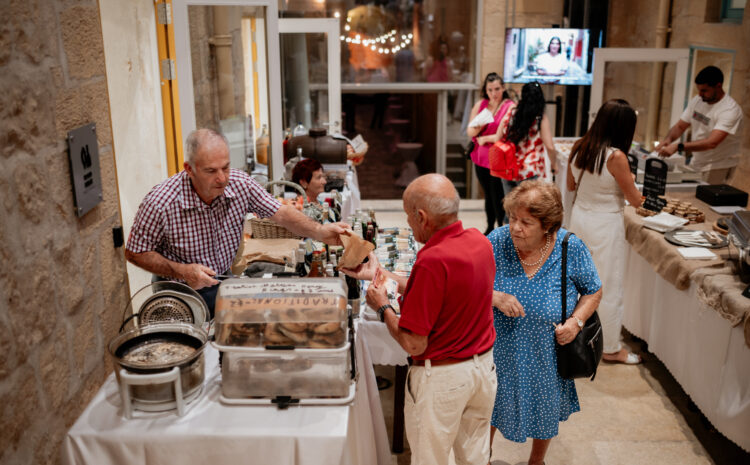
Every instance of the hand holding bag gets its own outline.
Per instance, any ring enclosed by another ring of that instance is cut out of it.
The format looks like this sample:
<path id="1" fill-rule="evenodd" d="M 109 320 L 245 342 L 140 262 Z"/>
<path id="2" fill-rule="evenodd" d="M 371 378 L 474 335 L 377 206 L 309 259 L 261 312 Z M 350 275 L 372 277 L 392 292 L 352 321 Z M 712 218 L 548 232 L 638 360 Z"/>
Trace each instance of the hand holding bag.
<path id="1" fill-rule="evenodd" d="M 562 378 L 569 379 L 589 377 L 593 381 L 595 377 L 597 368 L 603 353 L 603 341 L 601 323 L 596 310 L 586 321 L 584 326 L 573 341 L 564 345 L 555 344 L 558 372 Z M 567 247 L 569 238 L 572 233 L 568 232 L 565 236 L 562 245 L 562 276 L 561 280 L 562 298 L 562 324 L 567 320 L 567 301 L 566 297 L 567 277 Z"/>

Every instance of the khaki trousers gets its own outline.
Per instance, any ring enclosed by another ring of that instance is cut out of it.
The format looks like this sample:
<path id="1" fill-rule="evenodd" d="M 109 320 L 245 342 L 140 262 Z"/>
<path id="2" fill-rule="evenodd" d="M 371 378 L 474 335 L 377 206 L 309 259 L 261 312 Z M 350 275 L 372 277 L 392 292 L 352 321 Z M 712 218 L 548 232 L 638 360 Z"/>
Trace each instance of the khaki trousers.
<path id="1" fill-rule="evenodd" d="M 411 366 L 407 374 L 405 398 L 405 428 L 411 451 L 411 465 L 447 465 L 452 448 L 457 465 L 487 465 L 490 457 L 490 419 L 493 412 L 497 383 L 492 349 L 485 353 L 459 363 L 433 367 L 428 359 L 423 366 Z"/>

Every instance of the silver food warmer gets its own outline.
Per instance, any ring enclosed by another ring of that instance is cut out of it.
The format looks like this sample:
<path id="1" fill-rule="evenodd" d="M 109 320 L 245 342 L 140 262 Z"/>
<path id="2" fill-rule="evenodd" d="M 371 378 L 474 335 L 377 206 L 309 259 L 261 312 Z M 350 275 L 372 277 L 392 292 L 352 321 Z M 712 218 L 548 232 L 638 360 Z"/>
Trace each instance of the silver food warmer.
<path id="1" fill-rule="evenodd" d="M 163 411 L 175 409 L 180 417 L 185 413 L 186 405 L 201 396 L 205 375 L 204 349 L 208 341 L 208 308 L 198 293 L 182 283 L 162 281 L 149 284 L 134 295 L 125 310 L 119 334 L 110 341 L 108 348 L 113 360 L 123 405 L 123 415 L 130 419 L 133 409 L 145 411 Z"/>

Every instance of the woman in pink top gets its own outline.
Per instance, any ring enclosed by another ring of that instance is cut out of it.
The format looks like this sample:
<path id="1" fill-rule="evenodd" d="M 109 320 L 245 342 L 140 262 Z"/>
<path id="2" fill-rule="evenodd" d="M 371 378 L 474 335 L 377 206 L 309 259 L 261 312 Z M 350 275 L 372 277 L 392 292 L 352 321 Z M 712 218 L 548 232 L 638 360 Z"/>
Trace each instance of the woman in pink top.
<path id="1" fill-rule="evenodd" d="M 500 139 L 498 129 L 501 121 L 510 108 L 516 106 L 505 91 L 503 79 L 496 73 L 492 72 L 486 76 L 482 89 L 483 99 L 477 102 L 472 108 L 469 121 L 473 120 L 480 112 L 486 109 L 494 115 L 494 121 L 486 125 L 467 128 L 466 133 L 475 142 L 475 147 L 470 157 L 475 165 L 477 177 L 484 192 L 487 223 L 486 235 L 494 229 L 496 220 L 498 226 L 503 226 L 505 214 L 502 204 L 504 195 L 501 179 L 491 176 L 489 169 L 489 148 Z"/>

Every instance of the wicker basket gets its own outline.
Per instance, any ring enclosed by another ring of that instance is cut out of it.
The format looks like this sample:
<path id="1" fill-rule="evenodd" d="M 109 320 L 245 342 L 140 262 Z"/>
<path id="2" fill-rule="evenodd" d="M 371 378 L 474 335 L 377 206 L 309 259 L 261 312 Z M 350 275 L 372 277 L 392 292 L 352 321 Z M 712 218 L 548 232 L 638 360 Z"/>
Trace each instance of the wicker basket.
<path id="1" fill-rule="evenodd" d="M 260 239 L 302 239 L 302 237 L 290 231 L 284 227 L 267 218 L 250 218 L 250 224 L 253 238 Z M 306 198 L 305 190 L 300 185 L 287 181 L 279 180 L 266 183 L 264 187 L 268 190 L 275 185 L 283 185 L 292 187 L 299 191 L 303 198 Z"/>
<path id="2" fill-rule="evenodd" d="M 301 239 L 301 237 L 295 234 L 278 224 L 269 219 L 251 218 L 250 222 L 252 233 L 252 237 L 258 239 Z"/>

